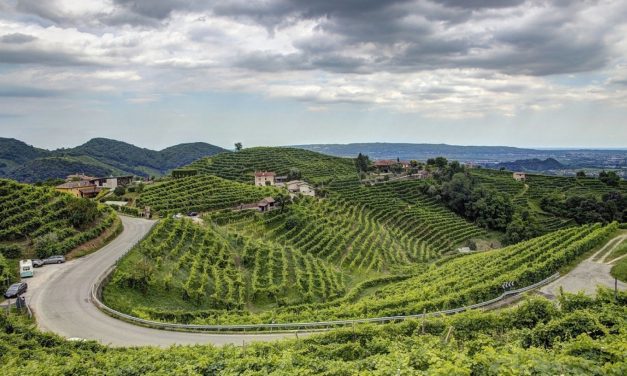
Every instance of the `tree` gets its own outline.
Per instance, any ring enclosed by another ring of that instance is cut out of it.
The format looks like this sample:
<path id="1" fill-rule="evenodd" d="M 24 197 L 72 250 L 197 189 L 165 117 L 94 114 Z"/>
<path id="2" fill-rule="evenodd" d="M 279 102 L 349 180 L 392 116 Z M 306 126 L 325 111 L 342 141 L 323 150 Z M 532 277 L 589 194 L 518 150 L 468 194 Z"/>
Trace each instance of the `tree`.
<path id="1" fill-rule="evenodd" d="M 300 180 L 302 176 L 301 171 L 297 168 L 290 168 L 287 176 L 288 181 L 296 180 Z"/>
<path id="2" fill-rule="evenodd" d="M 97 217 L 99 213 L 96 203 L 85 199 L 72 198 L 66 203 L 67 213 L 67 218 L 72 226 L 76 228 L 83 228 L 93 222 Z"/>
<path id="3" fill-rule="evenodd" d="M 365 172 L 369 170 L 370 166 L 370 160 L 368 156 L 361 153 L 359 153 L 355 161 L 355 163 L 358 173 Z"/>
<path id="4" fill-rule="evenodd" d="M 279 195 L 275 197 L 275 205 L 276 205 L 281 208 L 280 209 L 280 213 L 283 213 L 285 207 L 291 203 L 291 198 L 289 195 L 283 194 L 279 194 Z"/>
<path id="5" fill-rule="evenodd" d="M 586 176 L 586 175 L 585 171 L 581 170 L 577 172 L 576 175 L 577 178 L 585 178 Z"/>
<path id="6" fill-rule="evenodd" d="M 60 247 L 59 239 L 57 233 L 49 233 L 39 237 L 34 240 L 34 248 L 36 253 L 39 258 L 43 258 L 59 253 Z"/>
<path id="7" fill-rule="evenodd" d="M 605 172 L 607 171 L 601 171 L 599 174 L 599 180 L 609 186 L 618 186 L 620 182 L 620 177 L 613 171 Z"/>
<path id="8" fill-rule="evenodd" d="M 480 186 L 472 191 L 469 202 L 466 209 L 466 216 L 471 219 L 475 220 L 480 226 L 498 230 L 505 230 L 507 226 L 511 221 L 514 210 L 510 197 L 495 190 Z"/>
<path id="9" fill-rule="evenodd" d="M 237 142 L 233 145 L 235 146 L 235 150 L 237 151 L 241 151 L 243 148 L 243 146 L 241 142 Z"/>
<path id="10" fill-rule="evenodd" d="M 114 190 L 114 194 L 117 196 L 122 196 L 126 193 L 126 189 L 122 186 L 117 186 Z"/>
<path id="11" fill-rule="evenodd" d="M 466 205 L 470 200 L 470 196 L 472 192 L 472 182 L 469 177 L 462 173 L 458 173 L 453 175 L 450 181 L 442 184 L 441 194 L 443 199 L 452 210 L 461 215 L 465 215 L 466 209 Z"/>

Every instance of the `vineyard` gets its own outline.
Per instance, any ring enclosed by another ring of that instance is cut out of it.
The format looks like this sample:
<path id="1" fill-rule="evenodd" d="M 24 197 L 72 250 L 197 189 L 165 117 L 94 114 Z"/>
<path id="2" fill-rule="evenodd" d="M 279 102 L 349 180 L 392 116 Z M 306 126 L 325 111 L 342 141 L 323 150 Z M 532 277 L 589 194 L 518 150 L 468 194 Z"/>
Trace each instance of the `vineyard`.
<path id="1" fill-rule="evenodd" d="M 179 179 L 165 181 L 154 185 L 147 186 L 136 203 L 137 207 L 149 206 L 154 210 L 160 212 L 172 212 L 205 211 L 233 207 L 243 203 L 250 203 L 258 201 L 267 196 L 275 196 L 279 191 L 271 187 L 258 187 L 248 184 L 244 184 L 209 175 L 198 175 Z"/>
<path id="2" fill-rule="evenodd" d="M 107 303 L 122 309 L 132 309 L 133 305 L 119 306 L 128 300 L 128 289 L 145 292 L 130 295 L 142 301 L 155 299 L 158 294 L 159 299 L 167 303 L 163 308 L 186 307 L 236 310 L 269 304 L 283 305 L 323 301 L 341 296 L 345 289 L 343 275 L 333 266 L 309 254 L 304 254 L 294 248 L 229 234 L 211 226 L 200 226 L 189 220 L 166 219 L 161 221 L 145 240 L 132 250 L 119 266 L 104 293 Z"/>
<path id="3" fill-rule="evenodd" d="M 290 169 L 296 168 L 302 173 L 302 177 L 313 184 L 325 183 L 337 177 L 346 176 L 355 176 L 356 173 L 353 160 L 345 158 L 340 158 L 294 148 L 257 147 L 242 150 L 235 153 L 223 153 L 212 157 L 199 160 L 187 166 L 192 169 L 197 169 L 199 172 L 246 183 L 253 183 L 253 171 L 273 171 L 280 175 L 287 175 Z"/>
<path id="4" fill-rule="evenodd" d="M 511 172 L 486 169 L 472 169 L 471 174 L 479 183 L 486 186 L 508 194 L 511 196 L 518 212 L 527 211 L 537 213 L 540 226 L 545 233 L 575 225 L 572 219 L 560 217 L 540 210 L 540 200 L 552 194 L 557 194 L 566 198 L 577 195 L 582 196 L 589 196 L 600 198 L 605 194 L 612 192 L 618 192 L 627 196 L 627 186 L 623 180 L 617 187 L 608 186 L 595 178 L 580 178 L 527 174 L 524 182 L 513 180 Z"/>
<path id="5" fill-rule="evenodd" d="M 267 235 L 267 239 L 255 236 L 258 231 L 264 232 L 281 221 L 281 214 L 277 213 L 261 222 L 260 215 L 241 212 L 236 214 L 222 212 L 211 215 L 211 225 L 201 226 L 185 221 L 166 220 L 160 223 L 158 228 L 126 257 L 105 290 L 104 299 L 113 308 L 152 320 L 201 323 L 259 323 L 312 321 L 410 314 L 458 307 L 491 299 L 503 292 L 501 285 L 509 280 L 521 287 L 540 281 L 603 241 L 618 228 L 616 224 L 606 226 L 594 225 L 569 228 L 501 249 L 456 258 L 438 265 L 399 268 L 397 273 L 373 275 L 368 279 L 352 270 L 372 263 L 367 257 L 370 244 L 377 244 L 367 223 L 374 223 L 367 215 L 360 215 L 366 234 L 356 238 L 363 246 L 353 259 L 348 253 L 339 258 L 315 250 L 315 245 L 334 240 L 323 227 L 310 229 L 306 235 Z M 379 253 L 384 262 L 393 265 L 393 251 Z M 305 201 L 294 210 L 312 210 Z M 405 257 L 411 262 L 411 254 L 399 252 L 396 257 Z M 146 270 L 146 280 L 141 283 L 141 270 Z M 168 295 L 167 303 L 154 297 Z M 320 232 L 325 240 L 312 241 Z M 299 243 L 299 239 L 311 243 L 313 248 Z M 344 228 L 339 222 L 333 228 Z M 347 212 L 347 207 L 336 210 Z M 399 258 L 398 263 L 408 262 Z M 377 237 L 385 238 L 384 232 Z"/>
<path id="6" fill-rule="evenodd" d="M 64 254 L 78 246 L 98 236 L 113 224 L 116 219 L 116 213 L 105 207 L 98 208 L 94 219 L 83 225 L 76 222 L 82 219 L 83 209 L 79 204 L 86 202 L 69 195 L 57 192 L 49 188 L 37 187 L 8 180 L 0 179 L 0 242 L 17 243 L 27 249 L 37 246 L 38 240 L 43 239 L 53 239 L 47 249 L 38 250 L 39 256 L 46 256 L 46 251 Z"/>

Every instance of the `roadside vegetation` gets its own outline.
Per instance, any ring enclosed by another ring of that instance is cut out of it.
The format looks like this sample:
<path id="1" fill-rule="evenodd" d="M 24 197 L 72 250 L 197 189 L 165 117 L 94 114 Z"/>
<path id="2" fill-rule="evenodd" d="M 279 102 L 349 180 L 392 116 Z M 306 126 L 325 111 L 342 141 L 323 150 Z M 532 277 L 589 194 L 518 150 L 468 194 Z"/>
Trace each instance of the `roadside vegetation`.
<path id="1" fill-rule="evenodd" d="M 205 346 L 176 346 L 166 349 L 151 347 L 127 348 L 111 348 L 92 342 L 68 341 L 53 334 L 40 332 L 25 317 L 0 315 L 0 372 L 4 375 L 45 374 L 109 374 L 142 375 L 180 374 L 193 375 L 237 375 L 241 374 L 298 375 L 313 374 L 346 375 L 473 374 L 478 375 L 537 374 L 625 375 L 625 350 L 627 343 L 627 294 L 620 292 L 616 301 L 610 290 L 601 290 L 596 298 L 565 294 L 557 306 L 542 298 L 527 299 L 516 307 L 495 312 L 468 312 L 449 317 L 438 317 L 377 326 L 365 325 L 336 330 L 302 339 L 221 347 Z"/>

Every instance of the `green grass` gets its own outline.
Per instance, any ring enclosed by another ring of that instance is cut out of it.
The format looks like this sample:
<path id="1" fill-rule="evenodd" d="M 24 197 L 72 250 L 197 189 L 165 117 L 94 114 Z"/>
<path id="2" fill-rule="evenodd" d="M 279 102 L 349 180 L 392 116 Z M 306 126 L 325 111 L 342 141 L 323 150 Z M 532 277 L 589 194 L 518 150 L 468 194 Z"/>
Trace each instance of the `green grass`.
<path id="1" fill-rule="evenodd" d="M 621 281 L 627 283 L 627 258 L 623 258 L 616 264 L 612 267 L 611 271 L 611 275 Z"/>
<path id="2" fill-rule="evenodd" d="M 623 240 L 619 245 L 614 248 L 610 254 L 604 259 L 608 261 L 614 260 L 614 259 L 624 255 L 627 254 L 627 240 Z"/>

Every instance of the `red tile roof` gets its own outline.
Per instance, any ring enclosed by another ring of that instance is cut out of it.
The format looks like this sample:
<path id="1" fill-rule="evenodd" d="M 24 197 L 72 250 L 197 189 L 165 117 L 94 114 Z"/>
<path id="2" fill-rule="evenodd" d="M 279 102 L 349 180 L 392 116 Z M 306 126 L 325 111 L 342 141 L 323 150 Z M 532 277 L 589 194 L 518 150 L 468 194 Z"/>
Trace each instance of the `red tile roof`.
<path id="1" fill-rule="evenodd" d="M 264 177 L 275 176 L 277 175 L 273 172 L 270 172 L 265 171 L 261 172 L 255 172 L 255 177 Z"/>

